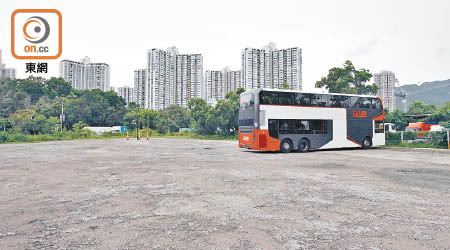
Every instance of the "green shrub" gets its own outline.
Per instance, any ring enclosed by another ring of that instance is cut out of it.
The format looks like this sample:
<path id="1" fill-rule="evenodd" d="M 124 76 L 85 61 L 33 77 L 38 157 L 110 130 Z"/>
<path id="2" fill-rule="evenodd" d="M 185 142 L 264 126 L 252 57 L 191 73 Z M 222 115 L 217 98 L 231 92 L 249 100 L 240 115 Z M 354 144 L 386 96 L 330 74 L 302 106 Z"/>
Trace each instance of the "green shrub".
<path id="1" fill-rule="evenodd" d="M 4 143 L 8 141 L 8 133 L 6 132 L 0 132 L 0 143 Z"/>

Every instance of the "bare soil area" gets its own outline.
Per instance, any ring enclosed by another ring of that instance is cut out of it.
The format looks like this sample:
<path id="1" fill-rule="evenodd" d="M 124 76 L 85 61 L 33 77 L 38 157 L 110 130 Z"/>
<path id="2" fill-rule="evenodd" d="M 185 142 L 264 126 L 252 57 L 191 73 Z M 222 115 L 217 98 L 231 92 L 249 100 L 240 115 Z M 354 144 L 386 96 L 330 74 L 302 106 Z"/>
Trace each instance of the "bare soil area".
<path id="1" fill-rule="evenodd" d="M 450 153 L 444 150 L 390 149 L 369 149 L 331 150 L 289 154 L 257 152 L 239 149 L 236 141 L 216 141 L 160 138 L 148 141 L 124 140 L 92 140 L 0 145 L 0 249 L 450 249 Z"/>

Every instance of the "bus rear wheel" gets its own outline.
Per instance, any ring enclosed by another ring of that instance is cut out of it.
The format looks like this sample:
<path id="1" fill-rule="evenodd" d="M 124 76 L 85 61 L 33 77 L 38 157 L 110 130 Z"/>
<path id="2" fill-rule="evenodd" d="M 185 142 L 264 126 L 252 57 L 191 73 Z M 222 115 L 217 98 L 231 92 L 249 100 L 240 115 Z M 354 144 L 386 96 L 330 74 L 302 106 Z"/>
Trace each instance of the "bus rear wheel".
<path id="1" fill-rule="evenodd" d="M 291 152 L 293 147 L 292 142 L 290 139 L 283 139 L 280 144 L 280 148 L 281 152 L 286 153 L 287 153 Z"/>
<path id="2" fill-rule="evenodd" d="M 308 139 L 304 138 L 302 138 L 299 142 L 298 147 L 298 151 L 302 153 L 308 152 L 310 149 L 310 143 Z"/>
<path id="3" fill-rule="evenodd" d="M 362 145 L 363 148 L 366 149 L 370 148 L 372 145 L 372 141 L 370 137 L 365 137 L 365 138 Z"/>

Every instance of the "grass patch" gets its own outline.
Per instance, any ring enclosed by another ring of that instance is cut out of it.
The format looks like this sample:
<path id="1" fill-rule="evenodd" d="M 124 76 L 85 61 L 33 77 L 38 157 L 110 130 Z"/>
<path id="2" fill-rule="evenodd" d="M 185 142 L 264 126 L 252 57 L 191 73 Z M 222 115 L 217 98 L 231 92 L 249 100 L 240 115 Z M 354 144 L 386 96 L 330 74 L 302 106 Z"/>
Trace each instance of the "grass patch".
<path id="1" fill-rule="evenodd" d="M 443 149 L 447 149 L 447 146 L 443 146 L 438 144 L 430 143 L 424 144 L 426 143 L 416 143 L 414 144 L 410 143 L 406 143 L 404 144 L 390 144 L 385 146 L 385 147 L 400 148 L 426 148 Z"/>
<path id="2" fill-rule="evenodd" d="M 64 131 L 61 133 L 47 134 L 29 135 L 20 133 L 0 132 L 0 143 L 34 143 L 50 141 L 81 140 L 104 139 L 126 138 L 127 134 L 125 133 L 117 133 L 105 132 L 100 135 L 85 129 L 77 131 Z M 238 135 L 230 136 L 217 134 L 213 135 L 199 135 L 189 131 L 185 131 L 180 133 L 174 133 L 160 134 L 156 131 L 150 130 L 148 134 L 150 138 L 178 138 L 193 139 L 216 140 L 238 140 Z M 132 139 L 136 138 L 136 130 L 128 132 L 129 138 Z M 145 139 L 147 135 L 147 130 L 140 130 L 141 139 Z"/>

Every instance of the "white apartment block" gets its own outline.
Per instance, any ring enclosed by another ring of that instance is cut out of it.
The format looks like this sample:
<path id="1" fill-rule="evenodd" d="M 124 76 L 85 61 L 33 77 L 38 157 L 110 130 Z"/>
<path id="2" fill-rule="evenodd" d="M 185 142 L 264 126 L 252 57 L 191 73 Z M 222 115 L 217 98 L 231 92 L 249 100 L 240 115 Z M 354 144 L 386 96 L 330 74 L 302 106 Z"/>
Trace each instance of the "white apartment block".
<path id="1" fill-rule="evenodd" d="M 242 74 L 244 87 L 245 89 L 262 88 L 269 88 L 269 82 L 265 80 L 266 68 L 268 68 L 269 61 L 266 59 L 270 58 L 265 56 L 265 51 L 260 49 L 247 48 L 242 51 Z"/>
<path id="2" fill-rule="evenodd" d="M 176 60 L 176 91 L 175 104 L 182 107 L 186 107 L 190 99 L 195 98 L 201 98 L 204 96 L 202 92 L 203 76 L 203 58 L 201 54 L 184 54 L 182 55 L 177 55 Z"/>
<path id="3" fill-rule="evenodd" d="M 213 105 L 217 103 L 217 101 L 225 98 L 225 80 L 224 73 L 223 71 L 219 71 L 207 70 L 205 73 L 205 80 L 206 98 L 206 102 Z"/>
<path id="4" fill-rule="evenodd" d="M 147 63 L 148 72 L 147 90 L 148 96 L 145 102 L 145 108 L 156 110 L 160 110 L 173 105 L 178 105 L 187 108 L 187 104 L 191 98 L 201 98 L 203 95 L 202 87 L 203 77 L 203 57 L 199 54 L 179 54 L 177 47 L 170 47 L 165 51 L 155 48 L 147 51 Z"/>
<path id="5" fill-rule="evenodd" d="M 301 91 L 302 87 L 302 57 L 300 48 L 287 48 L 289 49 L 276 50 L 272 52 L 272 61 L 273 69 L 272 88 L 276 88 L 280 89 L 284 88 L 285 83 L 289 89 Z"/>
<path id="6" fill-rule="evenodd" d="M 59 69 L 60 77 L 71 84 L 74 89 L 84 90 L 99 89 L 103 91 L 110 91 L 110 69 L 108 64 L 102 63 L 91 63 L 89 57 L 85 57 L 78 62 L 68 60 L 64 60 L 60 62 Z"/>
<path id="7" fill-rule="evenodd" d="M 131 102 L 135 102 L 134 97 L 134 89 L 130 87 L 126 86 L 122 87 L 118 87 L 118 96 L 122 97 L 126 103 L 127 107 Z"/>
<path id="8" fill-rule="evenodd" d="M 219 100 L 224 99 L 227 93 L 235 90 L 241 86 L 241 71 L 232 71 L 227 67 L 220 71 L 207 70 L 205 74 L 204 83 L 206 96 L 204 98 L 207 102 L 209 104 L 215 105 Z"/>
<path id="9" fill-rule="evenodd" d="M 157 110 L 160 110 L 175 104 L 175 97 L 176 57 L 179 51 L 174 47 L 170 47 L 165 51 L 158 49 L 154 49 L 148 50 L 147 56 L 148 68 L 148 87 L 146 103 L 146 108 Z"/>
<path id="10" fill-rule="evenodd" d="M 225 70 L 225 94 L 232 91 L 236 91 L 239 88 L 243 88 L 241 70 L 234 71 L 230 71 L 227 67 Z"/>
<path id="11" fill-rule="evenodd" d="M 261 49 L 247 48 L 242 51 L 242 80 L 244 89 L 261 88 L 276 88 L 280 89 L 284 88 L 286 83 L 289 89 L 300 91 L 302 90 L 302 55 L 301 49 L 297 47 L 285 49 L 277 50 L 275 44 L 271 43 Z"/>
<path id="12" fill-rule="evenodd" d="M 379 73 L 375 73 L 373 76 L 375 84 L 379 87 L 378 94 L 382 100 L 383 102 L 384 108 L 387 108 L 390 112 L 394 111 L 395 107 L 395 95 L 394 95 L 396 79 L 394 73 L 390 71 L 383 71 Z"/>
<path id="13" fill-rule="evenodd" d="M 2 51 L 0 48 L 0 79 L 2 78 L 6 78 L 15 79 L 16 77 L 16 69 L 12 68 L 6 68 L 5 64 L 2 63 Z"/>
<path id="14" fill-rule="evenodd" d="M 139 107 L 144 108 L 148 108 L 148 83 L 147 85 L 148 70 L 146 69 L 138 69 L 134 71 L 134 90 L 133 94 L 134 100 Z"/>

